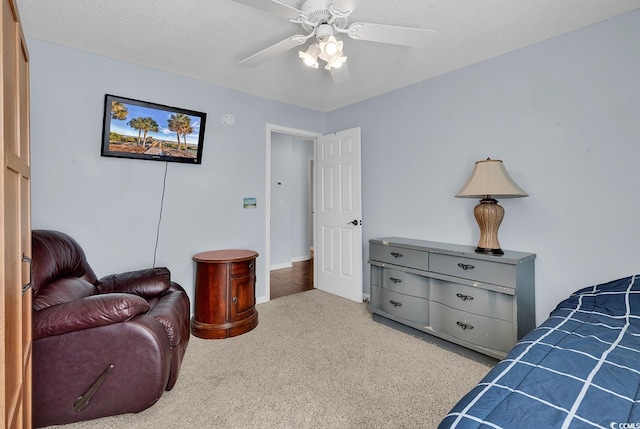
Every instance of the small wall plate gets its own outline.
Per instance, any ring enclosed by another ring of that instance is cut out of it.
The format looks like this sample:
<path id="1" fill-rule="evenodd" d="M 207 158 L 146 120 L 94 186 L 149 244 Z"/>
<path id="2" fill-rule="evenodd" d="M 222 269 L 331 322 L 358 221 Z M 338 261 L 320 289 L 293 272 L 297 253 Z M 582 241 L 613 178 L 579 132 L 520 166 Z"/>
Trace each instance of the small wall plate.
<path id="1" fill-rule="evenodd" d="M 233 126 L 235 123 L 235 119 L 234 115 L 230 114 L 224 114 L 222 117 L 222 123 L 227 126 Z"/>

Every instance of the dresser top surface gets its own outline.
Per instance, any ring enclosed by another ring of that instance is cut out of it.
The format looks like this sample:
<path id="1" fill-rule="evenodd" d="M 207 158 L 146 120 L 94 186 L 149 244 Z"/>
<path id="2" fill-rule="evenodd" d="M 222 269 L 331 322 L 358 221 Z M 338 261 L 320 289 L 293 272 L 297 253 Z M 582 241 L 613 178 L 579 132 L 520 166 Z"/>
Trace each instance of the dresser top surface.
<path id="1" fill-rule="evenodd" d="M 520 264 L 532 260 L 536 258 L 536 254 L 523 252 L 505 250 L 503 255 L 492 255 L 479 253 L 475 252 L 475 247 L 469 246 L 446 243 L 399 237 L 386 237 L 382 238 L 376 238 L 368 240 L 370 244 L 375 244 L 405 248 L 436 253 L 467 257 L 477 259 L 510 264 Z"/>

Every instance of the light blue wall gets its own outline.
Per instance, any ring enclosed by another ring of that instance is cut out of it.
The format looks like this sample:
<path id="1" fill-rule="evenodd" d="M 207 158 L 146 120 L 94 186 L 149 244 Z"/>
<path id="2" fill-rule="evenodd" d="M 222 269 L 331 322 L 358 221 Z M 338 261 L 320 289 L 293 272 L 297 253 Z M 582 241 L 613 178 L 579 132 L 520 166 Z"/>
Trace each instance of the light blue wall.
<path id="1" fill-rule="evenodd" d="M 291 203 L 291 167 L 292 161 L 291 142 L 292 136 L 278 133 L 271 133 L 271 211 L 270 226 L 271 230 L 270 265 L 282 268 L 286 265 L 291 266 L 291 250 L 290 245 L 292 232 L 291 227 L 292 212 Z"/>
<path id="2" fill-rule="evenodd" d="M 293 214 L 291 228 L 292 233 L 291 244 L 291 257 L 294 262 L 302 260 L 310 256 L 310 249 L 312 245 L 310 238 L 310 209 L 309 202 L 310 194 L 309 159 L 314 157 L 314 146 L 313 141 L 293 136 L 292 139 L 292 156 L 293 162 L 291 166 L 292 175 L 291 192 L 291 208 Z"/>
<path id="3" fill-rule="evenodd" d="M 289 267 L 295 262 L 309 258 L 311 244 L 309 232 L 310 225 L 309 218 L 310 209 L 309 204 L 309 158 L 313 157 L 313 141 L 294 136 L 278 133 L 271 133 L 271 216 L 270 220 L 271 232 L 271 243 L 270 264 L 273 269 Z"/>
<path id="4" fill-rule="evenodd" d="M 193 299 L 194 265 L 190 257 L 201 251 L 230 248 L 249 248 L 265 255 L 265 211 L 266 123 L 318 132 L 324 132 L 326 114 L 260 98 L 222 87 L 36 40 L 28 39 L 31 65 L 32 222 L 33 228 L 53 228 L 69 233 L 82 245 L 97 276 L 149 266 L 153 263 L 156 233 L 160 211 L 165 163 L 100 157 L 104 97 L 106 93 L 200 111 L 207 113 L 202 165 L 168 164 L 156 265 L 169 267 L 175 280 L 183 285 Z M 265 258 L 257 259 L 257 298 L 265 299 Z M 257 197 L 258 209 L 242 209 L 243 197 Z M 224 113 L 232 113 L 237 120 L 233 127 L 225 127 L 220 119 Z"/>
<path id="5" fill-rule="evenodd" d="M 536 253 L 536 296 L 538 321 L 543 321 L 559 301 L 578 288 L 640 272 L 640 85 L 640 12 L 633 12 L 436 78 L 329 113 L 327 133 L 357 126 L 362 127 L 363 226 L 365 262 L 368 254 L 367 241 L 373 237 L 402 236 L 476 246 L 479 234 L 472 210 L 477 201 L 453 198 L 471 173 L 474 162 L 489 157 L 502 160 L 514 180 L 531 195 L 527 198 L 501 200 L 506 214 L 498 235 L 503 248 Z M 369 276 L 365 265 L 365 293 Z"/>

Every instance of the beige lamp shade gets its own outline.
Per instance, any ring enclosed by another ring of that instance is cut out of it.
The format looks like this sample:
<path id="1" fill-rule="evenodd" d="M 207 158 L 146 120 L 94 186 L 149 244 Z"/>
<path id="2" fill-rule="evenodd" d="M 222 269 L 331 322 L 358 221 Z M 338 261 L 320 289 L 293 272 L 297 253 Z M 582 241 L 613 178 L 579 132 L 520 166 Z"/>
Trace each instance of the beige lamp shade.
<path id="1" fill-rule="evenodd" d="M 470 198 L 482 198 L 479 203 L 474 209 L 474 215 L 480 229 L 480 237 L 476 252 L 494 255 L 500 255 L 505 254 L 500 247 L 497 234 L 499 226 L 504 216 L 504 208 L 492 197 L 508 198 L 525 197 L 529 195 L 513 181 L 507 172 L 501 160 L 493 160 L 489 159 L 476 162 L 472 173 L 466 184 L 455 196 Z"/>
<path id="2" fill-rule="evenodd" d="M 475 162 L 474 170 L 467 182 L 454 197 L 475 198 L 486 198 L 493 196 L 504 198 L 508 198 L 527 197 L 529 195 L 515 183 L 509 175 L 504 166 L 501 160 L 493 160 L 489 159 Z"/>

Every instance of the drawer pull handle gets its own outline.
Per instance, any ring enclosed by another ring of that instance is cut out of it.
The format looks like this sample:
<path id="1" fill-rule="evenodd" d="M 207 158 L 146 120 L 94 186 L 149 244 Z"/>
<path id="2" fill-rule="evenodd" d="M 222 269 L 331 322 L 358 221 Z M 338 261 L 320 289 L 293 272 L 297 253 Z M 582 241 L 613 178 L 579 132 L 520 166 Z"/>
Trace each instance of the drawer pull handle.
<path id="1" fill-rule="evenodd" d="M 395 301 L 391 300 L 390 299 L 390 303 L 395 307 L 403 306 L 402 305 L 402 303 L 400 302 Z"/>
<path id="2" fill-rule="evenodd" d="M 395 277 L 391 277 L 388 279 L 394 283 L 398 283 L 402 282 L 402 279 Z"/>
<path id="3" fill-rule="evenodd" d="M 461 294 L 462 293 L 457 293 L 456 296 L 462 300 L 464 301 L 468 300 L 472 300 L 474 299 L 473 296 Z"/>
<path id="4" fill-rule="evenodd" d="M 398 252 L 391 252 L 391 255 L 395 258 L 403 257 L 403 254 Z"/>
<path id="5" fill-rule="evenodd" d="M 250 270 L 251 269 L 254 268 L 254 264 L 252 263 L 250 264 L 249 265 Z"/>
<path id="6" fill-rule="evenodd" d="M 237 304 L 238 300 L 236 296 L 235 296 L 233 297 L 232 298 L 232 302 L 233 304 Z"/>
<path id="7" fill-rule="evenodd" d="M 469 264 L 458 263 L 457 266 L 461 268 L 466 271 L 467 270 L 476 268 L 473 265 Z"/>
<path id="8" fill-rule="evenodd" d="M 458 321 L 455 323 L 464 330 L 470 329 L 468 330 L 470 330 L 474 328 L 472 325 L 462 322 Z"/>

